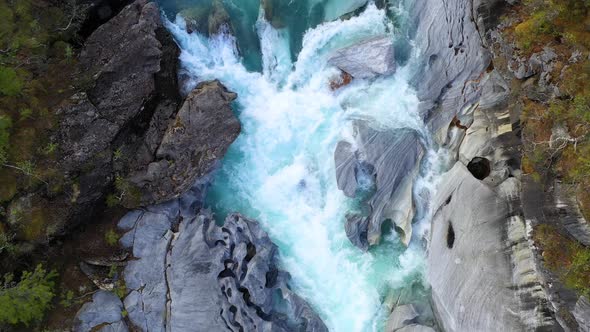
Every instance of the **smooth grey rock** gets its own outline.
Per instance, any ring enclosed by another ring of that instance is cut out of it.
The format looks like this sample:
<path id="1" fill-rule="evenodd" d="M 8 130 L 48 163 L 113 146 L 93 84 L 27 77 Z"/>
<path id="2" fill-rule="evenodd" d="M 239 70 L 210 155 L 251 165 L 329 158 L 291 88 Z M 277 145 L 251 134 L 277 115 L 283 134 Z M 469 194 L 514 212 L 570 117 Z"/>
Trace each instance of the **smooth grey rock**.
<path id="1" fill-rule="evenodd" d="M 415 37 L 417 48 L 422 52 L 420 69 L 413 79 L 420 102 L 419 110 L 426 121 L 431 131 L 440 141 L 444 140 L 446 130 L 454 117 L 462 110 L 470 107 L 478 102 L 481 95 L 481 76 L 490 63 L 490 54 L 483 46 L 483 41 L 477 29 L 475 14 L 472 1 L 455 0 L 444 1 L 436 0 L 414 1 L 410 9 L 411 18 L 416 24 L 416 28 L 412 32 Z"/>
<path id="2" fill-rule="evenodd" d="M 100 290 L 92 296 L 92 301 L 84 304 L 80 309 L 76 315 L 75 322 L 73 329 L 76 332 L 85 332 L 96 331 L 98 327 L 102 327 L 97 331 L 127 332 L 128 328 L 123 320 L 124 318 L 122 314 L 124 308 L 118 296 L 111 292 Z"/>
<path id="3" fill-rule="evenodd" d="M 508 206 L 490 189 L 472 176 L 462 164 L 458 163 L 445 176 L 434 200 L 436 211 L 432 221 L 431 242 L 428 254 L 428 279 L 431 283 L 434 308 L 441 327 L 446 331 L 495 331 L 498 326 L 510 331 L 524 330 L 524 326 L 513 313 L 518 313 L 518 306 L 510 289 L 505 286 L 511 284 L 512 272 L 509 258 L 504 252 L 503 236 L 501 227 Z"/>
<path id="4" fill-rule="evenodd" d="M 289 274 L 279 270 L 277 264 L 277 248 L 256 222 L 237 214 L 228 216 L 223 226 L 217 226 L 210 212 L 205 210 L 189 212 L 202 195 L 190 192 L 174 202 L 157 205 L 142 213 L 131 214 L 123 218 L 121 227 L 129 230 L 135 261 L 130 262 L 124 271 L 125 281 L 130 292 L 124 301 L 130 320 L 140 331 L 181 331 L 194 330 L 195 326 L 207 331 L 327 331 L 326 326 L 309 305 L 287 287 Z"/>
<path id="5" fill-rule="evenodd" d="M 142 331 L 165 331 L 166 298 L 167 292 L 165 272 L 166 266 L 166 252 L 172 239 L 171 222 L 166 215 L 146 211 L 137 222 L 136 226 L 128 232 L 133 233 L 132 250 L 134 260 L 130 260 L 124 271 L 124 278 L 127 289 L 130 293 L 124 300 L 125 307 L 132 323 Z"/>
<path id="6" fill-rule="evenodd" d="M 336 173 L 338 188 L 343 191 L 346 196 L 350 197 L 354 197 L 359 186 L 359 182 L 363 180 L 358 177 L 362 176 L 363 168 L 361 163 L 355 155 L 352 144 L 341 140 L 337 145 L 334 156 L 336 168 Z"/>
<path id="7" fill-rule="evenodd" d="M 386 35 L 385 36 L 375 37 L 357 43 L 348 47 L 337 50 L 330 56 L 328 63 L 351 75 L 353 78 L 362 79 L 371 79 L 379 76 L 390 75 L 395 72 L 395 62 L 393 40 L 392 36 Z"/>
<path id="8" fill-rule="evenodd" d="M 397 330 L 394 331 L 396 332 L 435 332 L 435 331 L 432 327 L 424 326 L 425 325 L 411 324 L 413 325 L 408 325 L 401 328 Z"/>
<path id="9" fill-rule="evenodd" d="M 497 193 L 484 183 L 474 178 L 462 163 L 457 163 L 444 177 L 434 200 L 435 214 L 432 221 L 431 239 L 428 254 L 428 278 L 432 287 L 433 305 L 439 324 L 446 331 L 496 331 L 499 325 L 508 331 L 516 331 L 555 326 L 555 322 L 545 306 L 547 302 L 534 261 L 534 257 L 527 239 L 528 235 L 524 220 L 518 216 L 518 180 L 511 178 L 501 184 Z"/>
<path id="10" fill-rule="evenodd" d="M 396 306 L 390 315 L 387 322 L 386 331 L 397 331 L 406 326 L 413 324 L 420 314 L 415 306 L 411 304 L 402 305 Z"/>
<path id="11" fill-rule="evenodd" d="M 356 214 L 351 214 L 346 216 L 345 231 L 348 238 L 354 245 L 364 251 L 368 251 L 369 245 L 367 238 L 368 227 L 369 221 L 368 217 L 364 217 L 360 215 Z"/>
<path id="12" fill-rule="evenodd" d="M 554 208 L 559 217 L 559 222 L 569 234 L 579 242 L 585 246 L 590 246 L 590 224 L 585 218 L 580 209 L 579 203 L 577 202 L 576 198 L 571 195 L 569 191 L 571 190 L 568 186 L 558 181 L 554 182 L 553 190 Z"/>
<path id="13" fill-rule="evenodd" d="M 369 209 L 368 224 L 365 238 L 357 238 L 364 233 L 364 226 L 359 228 L 358 220 L 347 222 L 347 232 L 353 243 L 363 249 L 365 241 L 369 245 L 375 245 L 380 242 L 381 234 L 381 226 L 384 221 L 389 219 L 403 231 L 400 237 L 403 243 L 407 245 L 411 238 L 411 221 L 414 215 L 414 209 L 412 191 L 414 177 L 417 173 L 423 150 L 417 133 L 412 130 L 381 131 L 373 129 L 363 122 L 356 121 L 354 134 L 359 151 L 353 151 L 350 143 L 340 142 L 335 152 L 336 174 L 338 186 L 348 197 L 354 197 L 358 189 L 363 187 L 365 191 L 372 191 L 365 201 Z M 369 186 L 362 182 L 370 182 Z"/>

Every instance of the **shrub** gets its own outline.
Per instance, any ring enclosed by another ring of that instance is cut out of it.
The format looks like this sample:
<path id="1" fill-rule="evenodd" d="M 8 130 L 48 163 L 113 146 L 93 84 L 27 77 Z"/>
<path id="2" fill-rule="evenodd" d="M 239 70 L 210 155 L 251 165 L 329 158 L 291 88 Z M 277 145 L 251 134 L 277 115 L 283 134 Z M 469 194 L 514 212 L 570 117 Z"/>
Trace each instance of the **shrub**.
<path id="1" fill-rule="evenodd" d="M 110 229 L 105 234 L 105 242 L 110 246 L 115 246 L 117 245 L 119 240 L 119 236 L 114 230 Z"/>
<path id="2" fill-rule="evenodd" d="M 15 284 L 12 274 L 7 274 L 4 278 L 4 284 L 0 292 L 0 323 L 17 324 L 23 324 L 27 326 L 42 319 L 47 309 L 49 309 L 54 295 L 55 279 L 57 275 L 55 271 L 46 271 L 40 263 L 33 272 L 23 272 L 20 281 Z"/>
<path id="3" fill-rule="evenodd" d="M 551 15 L 545 11 L 540 11 L 533 14 L 532 16 L 515 27 L 515 32 L 518 44 L 522 49 L 526 50 L 530 49 L 532 45 L 538 38 L 540 34 L 552 34 L 554 31 L 554 26 L 552 22 Z"/>
<path id="4" fill-rule="evenodd" d="M 546 266 L 560 278 L 568 288 L 575 290 L 581 295 L 590 296 L 590 249 L 563 235 L 553 226 L 542 224 L 534 228 L 534 239 L 540 246 L 543 251 L 543 256 Z"/>
<path id="5" fill-rule="evenodd" d="M 0 94 L 8 96 L 13 96 L 17 95 L 21 92 L 23 84 L 22 80 L 18 77 L 17 73 L 14 69 L 2 66 L 0 66 Z"/>

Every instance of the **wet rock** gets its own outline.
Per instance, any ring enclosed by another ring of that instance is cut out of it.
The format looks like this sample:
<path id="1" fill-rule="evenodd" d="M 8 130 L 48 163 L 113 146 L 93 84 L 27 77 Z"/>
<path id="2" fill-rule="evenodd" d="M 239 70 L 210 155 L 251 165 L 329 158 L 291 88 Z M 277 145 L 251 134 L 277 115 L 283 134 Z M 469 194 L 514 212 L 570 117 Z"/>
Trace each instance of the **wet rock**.
<path id="1" fill-rule="evenodd" d="M 334 79 L 330 81 L 330 87 L 332 91 L 338 90 L 339 89 L 351 83 L 353 78 L 350 74 L 347 73 L 342 71 L 340 75 Z"/>
<path id="2" fill-rule="evenodd" d="M 128 179 L 131 185 L 139 190 L 141 199 L 141 205 L 149 205 L 163 202 L 179 196 L 191 188 L 195 181 L 209 173 L 217 163 L 224 155 L 230 145 L 237 137 L 240 131 L 240 123 L 233 113 L 230 104 L 236 98 L 236 94 L 230 92 L 216 80 L 199 84 L 187 97 L 183 105 L 174 118 L 170 122 L 155 153 L 155 160 L 149 163 L 146 168 L 131 173 Z"/>
<path id="3" fill-rule="evenodd" d="M 185 19 L 186 28 L 189 33 L 198 32 L 207 36 L 212 36 L 225 30 L 232 31 L 232 26 L 230 17 L 226 10 L 222 1 L 218 0 L 213 0 L 212 4 L 203 4 L 184 9 L 179 14 Z"/>
<path id="4" fill-rule="evenodd" d="M 88 332 L 93 331 L 108 332 L 113 331 L 124 332 L 128 331 L 127 325 L 124 321 L 123 312 L 124 308 L 118 296 L 111 292 L 100 290 L 93 295 L 92 302 L 85 303 L 81 308 L 76 315 L 73 331 L 78 332 Z"/>
<path id="5" fill-rule="evenodd" d="M 396 306 L 392 312 L 387 322 L 386 331 L 397 331 L 405 326 L 412 325 L 415 321 L 420 315 L 417 308 L 411 304 Z"/>
<path id="6" fill-rule="evenodd" d="M 338 1 L 329 1 L 325 7 L 324 21 L 330 21 L 345 17 L 345 18 L 353 15 L 367 5 L 369 1 L 365 0 L 340 0 Z"/>
<path id="7" fill-rule="evenodd" d="M 338 188 L 350 197 L 354 197 L 359 189 L 368 186 L 362 182 L 371 182 L 374 187 L 374 191 L 365 201 L 370 211 L 366 242 L 370 245 L 379 244 L 381 237 L 381 227 L 384 221 L 389 220 L 402 230 L 400 237 L 403 243 L 407 245 L 411 238 L 411 221 L 414 215 L 414 209 L 412 191 L 414 177 L 417 173 L 423 151 L 417 132 L 410 130 L 382 131 L 373 129 L 363 122 L 355 122 L 355 135 L 357 151 L 353 151 L 351 143 L 339 142 L 335 153 L 336 173 Z M 351 234 L 362 234 L 355 231 L 352 223 L 347 223 Z M 363 244 L 364 239 L 356 239 L 353 243 Z"/>
<path id="8" fill-rule="evenodd" d="M 480 157 L 476 157 L 471 160 L 467 166 L 467 168 L 472 175 L 478 180 L 482 180 L 489 176 L 491 171 L 490 161 L 488 159 Z"/>
<path id="9" fill-rule="evenodd" d="M 351 46 L 337 50 L 329 58 L 328 63 L 351 75 L 353 78 L 362 79 L 369 79 L 381 76 L 390 75 L 395 72 L 395 64 L 393 40 L 392 36 L 380 36 L 361 41 Z"/>
<path id="10" fill-rule="evenodd" d="M 364 251 L 368 251 L 369 245 L 367 238 L 368 227 L 369 219 L 360 215 L 356 214 L 350 214 L 346 216 L 345 231 L 348 238 L 354 245 Z"/>
<path id="11" fill-rule="evenodd" d="M 327 331 L 325 325 L 306 302 L 291 291 L 287 286 L 289 275 L 279 269 L 276 263 L 277 248 L 255 221 L 236 214 L 227 217 L 223 226 L 217 226 L 209 211 L 202 211 L 195 215 L 196 211 L 186 208 L 195 198 L 183 197 L 182 199 L 152 207 L 150 211 L 134 212 L 122 220 L 120 226 L 128 231 L 124 241 L 130 245 L 137 260 L 130 262 L 124 273 L 127 286 L 130 292 L 125 301 L 125 307 L 129 313 L 129 318 L 141 331 L 156 330 L 192 330 L 196 326 L 208 331 L 289 331 L 293 330 L 316 331 Z"/>

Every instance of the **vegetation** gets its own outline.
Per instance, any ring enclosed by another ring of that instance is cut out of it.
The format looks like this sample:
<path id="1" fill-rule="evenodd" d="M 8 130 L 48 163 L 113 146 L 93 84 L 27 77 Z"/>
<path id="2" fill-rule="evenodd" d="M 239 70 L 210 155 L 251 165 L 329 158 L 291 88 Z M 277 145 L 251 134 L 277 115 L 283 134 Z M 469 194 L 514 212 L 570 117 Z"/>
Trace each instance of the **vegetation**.
<path id="1" fill-rule="evenodd" d="M 534 229 L 534 239 L 540 246 L 543 251 L 543 256 L 546 266 L 559 277 L 566 286 L 577 291 L 583 295 L 590 296 L 590 248 L 585 247 L 577 242 L 559 233 L 556 227 L 548 225 L 540 225 Z"/>
<path id="2" fill-rule="evenodd" d="M 80 84 L 74 75 L 77 65 L 75 58 L 77 39 L 76 32 L 81 23 L 81 11 L 76 9 L 74 1 L 61 1 L 61 8 L 47 0 L 34 1 L 30 0 L 0 0 L 0 205 L 5 207 L 22 193 L 44 188 L 54 193 L 62 190 L 60 184 L 64 182 L 61 173 L 57 168 L 57 144 L 50 142 L 49 137 L 57 122 L 56 113 L 60 103 L 77 91 Z M 26 229 L 30 224 L 40 229 L 52 229 L 50 225 L 38 225 L 39 218 L 34 222 L 27 217 L 23 220 L 27 224 L 17 225 L 9 224 L 9 216 L 0 211 L 0 231 L 3 251 L 11 250 L 16 251 L 17 246 L 10 244 L 11 241 L 22 240 L 21 235 L 45 237 L 46 233 Z"/>
<path id="3" fill-rule="evenodd" d="M 551 184 L 554 178 L 558 178 L 577 200 L 585 217 L 590 221 L 590 135 L 590 28 L 590 0 L 524 0 L 511 15 L 518 22 L 506 29 L 505 34 L 514 41 L 522 56 L 528 57 L 549 47 L 556 53 L 552 71 L 542 78 L 538 77 L 537 92 L 545 96 L 528 97 L 527 93 L 520 93 L 524 107 L 522 116 L 524 153 L 521 170 L 543 185 Z M 545 265 L 558 276 L 565 286 L 583 295 L 590 296 L 590 249 L 573 239 L 563 234 L 561 225 L 543 225 L 535 227 L 533 236 L 536 243 L 542 250 Z"/>
<path id="4" fill-rule="evenodd" d="M 115 246 L 117 245 L 119 240 L 119 236 L 113 229 L 109 229 L 105 234 L 105 242 L 110 246 Z"/>
<path id="5" fill-rule="evenodd" d="M 548 44 L 549 41 L 556 38 L 563 39 L 570 44 L 581 43 L 586 47 L 590 47 L 590 32 L 583 26 L 588 23 L 588 11 L 590 7 L 590 1 L 586 0 L 524 0 L 521 10 L 523 14 L 524 18 L 521 22 L 514 27 L 514 31 L 518 45 L 522 49 L 527 51 L 540 48 Z"/>
<path id="6" fill-rule="evenodd" d="M 50 308 L 51 302 L 54 296 L 55 279 L 57 275 L 54 271 L 48 272 L 39 264 L 33 272 L 23 272 L 19 282 L 15 282 L 12 274 L 5 275 L 0 293 L 0 324 L 23 324 L 28 326 L 32 323 L 40 321 L 44 316 L 46 311 Z"/>
<path id="7" fill-rule="evenodd" d="M 577 197 L 585 217 L 590 218 L 590 192 L 586 189 L 590 187 L 590 83 L 590 62 L 588 58 L 590 51 L 590 30 L 586 28 L 590 23 L 590 0 L 525 0 L 518 12 L 520 22 L 513 27 L 513 37 L 525 56 L 535 52 L 541 51 L 543 47 L 549 46 L 556 51 L 557 58 L 548 82 L 559 90 L 558 98 L 553 98 L 546 102 L 535 101 L 525 98 L 525 107 L 523 113 L 523 137 L 525 141 L 525 155 L 523 161 L 523 171 L 531 175 L 538 181 L 555 176 L 563 179 Z"/>
<path id="8" fill-rule="evenodd" d="M 119 298 L 124 299 L 127 294 L 127 289 L 125 284 L 123 280 L 119 279 L 116 283 L 113 291 Z"/>

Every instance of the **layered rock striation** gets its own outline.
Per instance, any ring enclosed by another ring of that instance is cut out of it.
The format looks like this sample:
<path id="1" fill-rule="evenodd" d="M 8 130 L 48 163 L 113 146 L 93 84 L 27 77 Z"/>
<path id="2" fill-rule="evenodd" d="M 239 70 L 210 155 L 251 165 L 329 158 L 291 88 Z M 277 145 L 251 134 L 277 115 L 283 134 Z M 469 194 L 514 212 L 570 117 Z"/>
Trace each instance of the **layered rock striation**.
<path id="1" fill-rule="evenodd" d="M 432 305 L 439 324 L 444 331 L 496 331 L 500 325 L 505 330 L 551 330 L 559 327 L 547 291 L 547 282 L 539 267 L 531 236 L 531 225 L 523 212 L 521 200 L 522 174 L 520 170 L 521 150 L 519 107 L 510 103 L 510 87 L 502 73 L 490 66 L 491 53 L 486 48 L 489 44 L 489 29 L 498 23 L 500 1 L 427 1 L 416 3 L 413 12 L 418 22 L 416 30 L 417 41 L 423 53 L 422 69 L 416 81 L 423 116 L 436 141 L 448 150 L 456 162 L 444 176 L 430 208 L 434 211 L 428 251 L 428 278 L 432 287 Z"/>
<path id="2" fill-rule="evenodd" d="M 412 230 L 411 224 L 414 214 L 414 209 L 412 193 L 413 181 L 417 173 L 423 150 L 418 133 L 412 130 L 395 130 L 379 131 L 372 128 L 363 122 L 355 122 L 355 145 L 359 147 L 355 150 L 351 143 L 343 141 L 338 144 L 335 152 L 336 174 L 338 187 L 349 197 L 364 196 L 363 202 L 366 212 L 356 213 L 349 215 L 346 225 L 346 232 L 352 243 L 366 251 L 369 246 L 379 244 L 381 237 L 382 226 L 385 221 L 389 220 L 401 230 L 400 235 L 401 241 L 407 246 L 411 238 Z"/>

